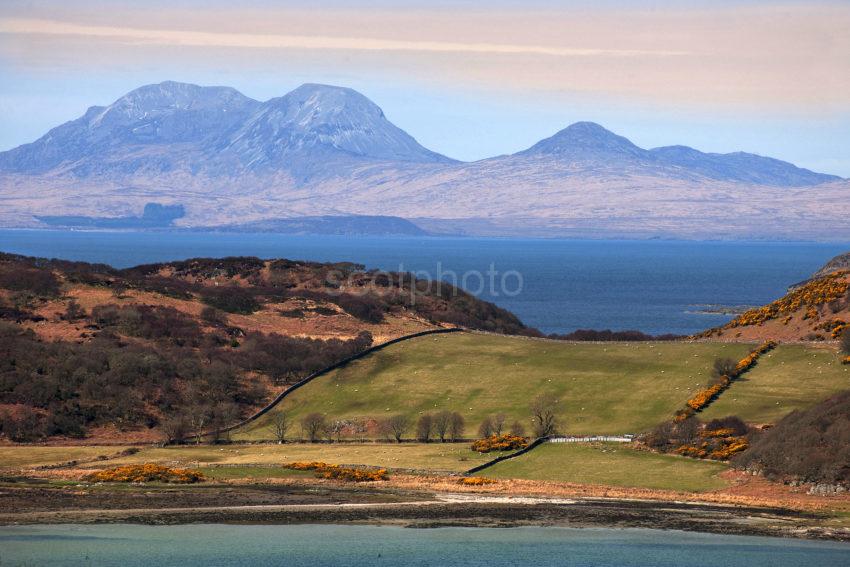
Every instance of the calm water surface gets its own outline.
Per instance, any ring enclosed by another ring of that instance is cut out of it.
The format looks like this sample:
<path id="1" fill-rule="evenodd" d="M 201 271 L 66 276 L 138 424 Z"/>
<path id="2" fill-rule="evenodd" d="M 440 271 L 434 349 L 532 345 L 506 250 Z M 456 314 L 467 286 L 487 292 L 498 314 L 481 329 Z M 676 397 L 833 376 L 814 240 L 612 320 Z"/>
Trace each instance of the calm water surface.
<path id="1" fill-rule="evenodd" d="M 178 565 L 183 567 L 277 565 L 292 567 L 337 565 L 352 566 L 515 566 L 692 566 L 743 567 L 850 566 L 850 544 L 636 529 L 511 528 L 507 529 L 467 528 L 411 529 L 393 527 L 328 525 L 272 526 L 187 525 L 183 526 L 95 525 L 0 527 L 0 558 L 3 566 L 26 565 L 116 565 L 125 566 Z"/>
<path id="2" fill-rule="evenodd" d="M 740 305 L 764 304 L 782 295 L 787 286 L 804 279 L 833 256 L 850 249 L 850 244 L 689 242 L 677 241 L 597 241 L 508 239 L 363 237 L 214 233 L 132 233 L 0 230 L 0 251 L 107 263 L 117 267 L 202 256 L 249 255 L 323 261 L 355 261 L 371 268 L 420 272 L 433 278 L 455 280 L 478 295 L 516 313 L 527 324 L 549 333 L 564 333 L 580 328 L 638 329 L 645 332 L 689 334 L 727 321 L 730 316 L 695 313 L 705 304 Z M 495 272 L 491 289 L 489 271 Z M 502 288 L 502 277 L 510 271 Z M 519 289 L 517 272 L 523 281 Z"/>

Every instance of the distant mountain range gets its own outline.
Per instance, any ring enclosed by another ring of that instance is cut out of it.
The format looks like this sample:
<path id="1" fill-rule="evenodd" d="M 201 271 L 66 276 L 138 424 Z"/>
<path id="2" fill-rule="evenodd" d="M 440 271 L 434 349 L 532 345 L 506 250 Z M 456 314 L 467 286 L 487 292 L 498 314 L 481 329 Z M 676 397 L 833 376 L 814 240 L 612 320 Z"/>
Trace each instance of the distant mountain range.
<path id="1" fill-rule="evenodd" d="M 181 227 L 294 227 L 298 218 L 323 219 L 302 226 L 331 226 L 327 218 L 368 216 L 370 221 L 356 224 L 384 232 L 419 230 L 448 234 L 608 237 L 781 238 L 850 238 L 850 184 L 839 177 L 813 172 L 776 159 L 745 153 L 713 154 L 678 145 L 646 150 L 592 122 L 578 122 L 516 154 L 463 163 L 431 151 L 390 122 L 376 104 L 350 88 L 308 84 L 266 102 L 255 101 L 230 88 L 167 82 L 138 88 L 105 107 L 93 106 L 82 117 L 55 128 L 33 143 L 0 154 L 0 225 L 41 227 L 83 217 L 87 227 L 112 226 L 111 218 L 144 224 L 145 205 L 182 207 L 186 215 L 167 220 Z"/>

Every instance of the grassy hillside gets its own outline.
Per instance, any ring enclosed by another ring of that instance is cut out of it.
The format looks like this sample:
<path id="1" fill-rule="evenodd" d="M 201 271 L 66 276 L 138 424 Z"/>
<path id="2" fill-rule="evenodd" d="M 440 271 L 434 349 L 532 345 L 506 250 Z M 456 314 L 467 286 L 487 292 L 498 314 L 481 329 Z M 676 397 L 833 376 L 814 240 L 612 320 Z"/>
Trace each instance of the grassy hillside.
<path id="1" fill-rule="evenodd" d="M 535 334 L 510 313 L 450 285 L 414 280 L 411 275 L 366 271 L 363 266 L 347 263 L 327 264 L 246 257 L 186 260 L 119 270 L 103 265 L 0 254 L 0 437 L 24 443 L 46 437 L 91 437 L 104 440 L 141 441 L 183 438 L 186 434 L 236 422 L 273 398 L 285 386 L 379 342 L 428 329 L 458 325 L 504 333 Z"/>
<path id="2" fill-rule="evenodd" d="M 320 378 L 294 393 L 269 414 L 233 434 L 235 440 L 271 439 L 270 423 L 275 411 L 285 411 L 296 421 L 310 412 L 325 413 L 330 419 L 379 418 L 401 412 L 416 418 L 420 413 L 444 410 L 461 412 L 466 421 L 466 436 L 474 437 L 481 420 L 487 415 L 500 412 L 530 428 L 529 402 L 540 393 L 553 394 L 563 400 L 559 414 L 563 433 L 588 434 L 637 433 L 671 417 L 695 389 L 705 385 L 715 357 L 741 358 L 751 345 L 706 343 L 566 343 L 464 333 L 414 339 L 386 349 Z"/>
<path id="3" fill-rule="evenodd" d="M 700 492 L 722 488 L 728 484 L 716 475 L 728 468 L 724 464 L 640 451 L 615 444 L 562 444 L 548 443 L 520 457 L 505 461 L 482 471 L 479 475 L 491 478 L 516 478 L 642 488 Z"/>
<path id="4" fill-rule="evenodd" d="M 748 422 L 759 423 L 774 423 L 792 410 L 807 408 L 838 391 L 850 389 L 850 365 L 842 365 L 839 357 L 833 348 L 797 345 L 781 345 L 780 347 L 762 356 L 757 366 L 733 383 L 729 389 L 704 411 L 699 414 L 701 419 L 709 419 L 731 415 L 737 415 Z"/>

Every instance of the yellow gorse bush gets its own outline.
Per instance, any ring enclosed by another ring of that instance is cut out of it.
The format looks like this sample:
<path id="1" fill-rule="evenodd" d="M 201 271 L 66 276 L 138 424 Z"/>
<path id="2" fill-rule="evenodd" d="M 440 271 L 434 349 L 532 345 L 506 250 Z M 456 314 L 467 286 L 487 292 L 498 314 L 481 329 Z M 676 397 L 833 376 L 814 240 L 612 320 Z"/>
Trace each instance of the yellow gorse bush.
<path id="1" fill-rule="evenodd" d="M 850 364 L 850 356 L 847 356 L 842 359 L 842 364 Z"/>
<path id="2" fill-rule="evenodd" d="M 389 477 L 386 469 L 367 469 L 350 467 L 346 467 L 320 462 L 294 462 L 292 463 L 284 464 L 283 468 L 302 471 L 311 470 L 315 471 L 316 478 L 339 480 L 351 482 L 367 482 L 388 480 Z"/>
<path id="3" fill-rule="evenodd" d="M 681 421 L 685 419 L 694 412 L 703 409 L 717 396 L 728 388 L 734 378 L 747 371 L 755 365 L 761 355 L 769 351 L 778 345 L 775 341 L 769 340 L 759 346 L 742 359 L 736 364 L 735 373 L 732 377 L 726 375 L 719 377 L 717 382 L 711 386 L 698 392 L 690 399 L 686 403 L 687 409 L 682 412 L 678 412 L 673 421 Z"/>
<path id="4" fill-rule="evenodd" d="M 680 455 L 694 458 L 720 460 L 727 460 L 733 455 L 739 452 L 746 450 L 749 446 L 747 439 L 742 436 L 727 436 L 723 437 L 715 436 L 699 445 L 682 445 L 676 448 L 674 452 Z"/>
<path id="5" fill-rule="evenodd" d="M 830 333 L 832 339 L 839 339 L 847 329 L 850 328 L 850 323 L 838 318 L 835 318 L 830 321 L 825 322 L 817 326 L 816 329 L 821 329 Z"/>
<path id="6" fill-rule="evenodd" d="M 724 326 L 730 328 L 761 324 L 765 322 L 796 311 L 806 307 L 805 319 L 815 319 L 819 318 L 818 306 L 831 302 L 844 296 L 850 286 L 845 278 L 850 272 L 846 271 L 840 271 L 813 280 L 790 292 L 782 298 L 762 307 L 752 309 L 747 311 Z"/>
<path id="7" fill-rule="evenodd" d="M 482 439 L 477 440 L 471 445 L 472 450 L 482 453 L 487 453 L 493 451 L 503 451 L 516 450 L 524 448 L 529 444 L 527 438 L 509 434 L 495 435 Z"/>
<path id="8" fill-rule="evenodd" d="M 735 430 L 731 428 L 719 428 L 721 429 L 704 430 L 699 434 L 703 437 L 709 438 L 722 437 L 728 437 L 734 434 Z"/>
<path id="9" fill-rule="evenodd" d="M 496 483 L 496 480 L 483 477 L 464 477 L 459 480 L 459 484 L 467 486 L 481 486 Z"/>
<path id="10" fill-rule="evenodd" d="M 150 463 L 145 464 L 127 465 L 95 472 L 86 476 L 85 480 L 92 482 L 155 482 L 178 483 L 183 484 L 201 482 L 206 480 L 202 472 L 197 470 L 172 468 Z"/>

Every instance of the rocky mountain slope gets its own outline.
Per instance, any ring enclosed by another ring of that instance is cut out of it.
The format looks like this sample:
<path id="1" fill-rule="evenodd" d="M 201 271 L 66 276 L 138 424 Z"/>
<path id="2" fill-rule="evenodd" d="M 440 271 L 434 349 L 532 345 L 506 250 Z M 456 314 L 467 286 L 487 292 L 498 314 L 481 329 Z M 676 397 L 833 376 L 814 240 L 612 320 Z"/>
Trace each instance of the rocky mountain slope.
<path id="1" fill-rule="evenodd" d="M 850 252 L 846 252 L 835 257 L 829 261 L 815 273 L 813 277 L 818 277 L 843 270 L 850 270 Z"/>
<path id="2" fill-rule="evenodd" d="M 646 150 L 590 121 L 576 123 L 516 154 L 462 164 L 427 149 L 389 121 L 378 106 L 352 89 L 309 84 L 266 102 L 252 100 L 229 88 L 167 82 L 138 88 L 106 107 L 92 107 L 81 117 L 51 130 L 39 140 L 0 154 L 0 226 L 39 226 L 38 216 L 133 217 L 149 203 L 184 207 L 186 213 L 177 226 L 221 226 L 311 216 L 383 215 L 407 219 L 430 232 L 537 235 L 850 238 L 850 228 L 839 220 L 850 215 L 850 183 L 837 177 L 813 172 L 775 159 L 744 153 L 710 154 L 680 145 Z"/>

